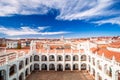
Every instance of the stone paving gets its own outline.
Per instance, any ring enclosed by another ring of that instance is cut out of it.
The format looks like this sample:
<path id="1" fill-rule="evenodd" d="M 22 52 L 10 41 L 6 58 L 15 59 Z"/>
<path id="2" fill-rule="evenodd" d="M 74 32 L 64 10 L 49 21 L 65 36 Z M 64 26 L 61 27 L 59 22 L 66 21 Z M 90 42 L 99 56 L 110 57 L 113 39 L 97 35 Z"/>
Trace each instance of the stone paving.
<path id="1" fill-rule="evenodd" d="M 26 80 L 95 80 L 92 78 L 93 77 L 88 74 L 90 73 L 77 71 L 70 72 L 72 71 L 63 71 L 65 72 L 60 71 L 54 72 L 56 71 L 35 71 L 37 72 L 33 72 L 30 76 L 28 76 Z"/>

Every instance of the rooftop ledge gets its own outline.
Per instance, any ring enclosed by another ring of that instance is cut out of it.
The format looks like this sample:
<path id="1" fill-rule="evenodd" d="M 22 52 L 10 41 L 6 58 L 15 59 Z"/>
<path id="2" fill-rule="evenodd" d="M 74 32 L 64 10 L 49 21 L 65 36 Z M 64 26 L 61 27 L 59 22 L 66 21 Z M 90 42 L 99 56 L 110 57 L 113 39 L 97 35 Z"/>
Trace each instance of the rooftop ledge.
<path id="1" fill-rule="evenodd" d="M 120 52 L 120 48 L 108 47 L 107 48 L 109 51 Z"/>

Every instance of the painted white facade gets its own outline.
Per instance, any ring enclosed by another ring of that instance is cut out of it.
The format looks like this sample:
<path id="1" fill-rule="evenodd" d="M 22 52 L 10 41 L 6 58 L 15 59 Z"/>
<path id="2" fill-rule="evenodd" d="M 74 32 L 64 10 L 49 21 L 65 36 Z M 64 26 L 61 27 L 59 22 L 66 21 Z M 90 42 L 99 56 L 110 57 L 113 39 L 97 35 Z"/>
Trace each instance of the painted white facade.
<path id="1" fill-rule="evenodd" d="M 79 52 L 77 53 L 73 53 L 72 49 L 70 53 L 65 53 L 64 50 L 60 53 L 55 52 L 49 53 L 49 51 L 45 52 L 39 51 L 41 52 L 36 52 L 36 44 L 33 42 L 32 42 L 30 47 L 30 51 L 27 55 L 26 53 L 22 51 L 18 53 L 17 51 L 14 55 L 14 53 L 10 53 L 9 55 L 0 56 L 0 74 L 5 74 L 2 76 L 4 76 L 2 80 L 25 80 L 26 77 L 30 75 L 33 70 L 39 70 L 39 71 L 43 70 L 50 71 L 48 70 L 53 70 L 57 71 L 59 70 L 63 71 L 68 70 L 74 71 L 72 70 L 80 70 L 78 71 L 84 70 L 88 72 L 93 76 L 95 80 L 118 80 L 118 78 L 120 71 L 120 63 L 116 62 L 114 58 L 114 56 L 112 60 L 110 60 L 104 57 L 104 53 L 102 56 L 97 55 L 97 53 L 95 54 L 92 53 L 89 49 L 90 46 L 88 42 L 87 42 L 83 44 L 87 46 L 84 46 L 84 53 Z"/>
<path id="2" fill-rule="evenodd" d="M 26 47 L 26 43 L 25 42 L 21 42 L 21 46 L 22 48 Z"/>
<path id="3" fill-rule="evenodd" d="M 107 47 L 107 49 L 111 51 L 120 52 L 120 48 L 119 48 Z"/>
<path id="4" fill-rule="evenodd" d="M 18 42 L 16 41 L 7 41 L 6 44 L 6 48 L 17 48 L 18 44 Z"/>

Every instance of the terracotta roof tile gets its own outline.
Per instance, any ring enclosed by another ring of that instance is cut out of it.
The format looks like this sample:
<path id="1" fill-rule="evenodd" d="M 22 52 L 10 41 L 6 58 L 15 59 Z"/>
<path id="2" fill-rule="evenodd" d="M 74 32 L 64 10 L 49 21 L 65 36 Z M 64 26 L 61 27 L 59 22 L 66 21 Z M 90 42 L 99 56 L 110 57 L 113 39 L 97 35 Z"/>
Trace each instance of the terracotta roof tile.
<path id="1" fill-rule="evenodd" d="M 8 53 L 17 52 L 15 51 L 19 52 L 23 51 L 27 54 L 29 51 L 29 49 L 7 49 L 6 52 Z"/>
<path id="2" fill-rule="evenodd" d="M 99 49 L 95 47 L 94 47 L 89 50 L 94 53 Z"/>
<path id="3" fill-rule="evenodd" d="M 110 47 L 116 48 L 120 48 L 120 41 L 116 41 L 118 42 L 113 42 L 107 45 Z"/>
<path id="4" fill-rule="evenodd" d="M 73 53 L 79 53 L 79 50 L 73 50 Z"/>
<path id="5" fill-rule="evenodd" d="M 120 52 L 118 52 L 110 51 L 105 48 L 91 48 L 91 49 L 93 53 L 97 52 L 98 56 L 99 54 L 101 57 L 104 52 L 104 56 L 109 59 L 111 60 L 113 57 L 114 56 L 116 61 L 119 62 L 120 62 Z"/>

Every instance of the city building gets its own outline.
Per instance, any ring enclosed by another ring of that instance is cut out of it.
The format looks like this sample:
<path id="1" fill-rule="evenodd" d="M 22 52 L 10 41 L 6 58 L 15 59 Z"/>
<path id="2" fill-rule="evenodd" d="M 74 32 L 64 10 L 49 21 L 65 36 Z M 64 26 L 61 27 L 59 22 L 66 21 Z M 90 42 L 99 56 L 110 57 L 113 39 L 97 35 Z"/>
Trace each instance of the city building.
<path id="1" fill-rule="evenodd" d="M 78 49 L 73 49 L 70 47 L 64 47 L 65 45 L 66 44 L 72 45 L 72 41 L 71 43 L 65 43 L 60 41 L 49 41 L 47 42 L 31 41 L 30 45 L 30 49 L 10 49 L 6 50 L 6 54 L 1 55 L 0 58 L 0 80 L 25 80 L 28 75 L 29 77 L 33 70 L 34 71 L 40 71 L 44 70 L 48 71 L 52 70 L 57 71 L 67 71 L 65 70 L 74 71 L 83 71 L 87 72 L 96 80 L 120 80 L 120 50 L 119 52 L 120 46 L 120 42 L 117 40 L 113 42 L 111 41 L 109 44 L 108 42 L 104 44 L 104 42 L 103 40 L 103 44 L 99 43 L 97 43 L 97 40 L 83 40 L 79 42 L 80 47 L 79 45 Z"/>
<path id="2" fill-rule="evenodd" d="M 11 41 L 7 41 L 6 44 L 6 48 L 17 48 L 18 44 L 18 41 L 14 40 L 16 41 L 13 40 L 9 40 Z"/>

